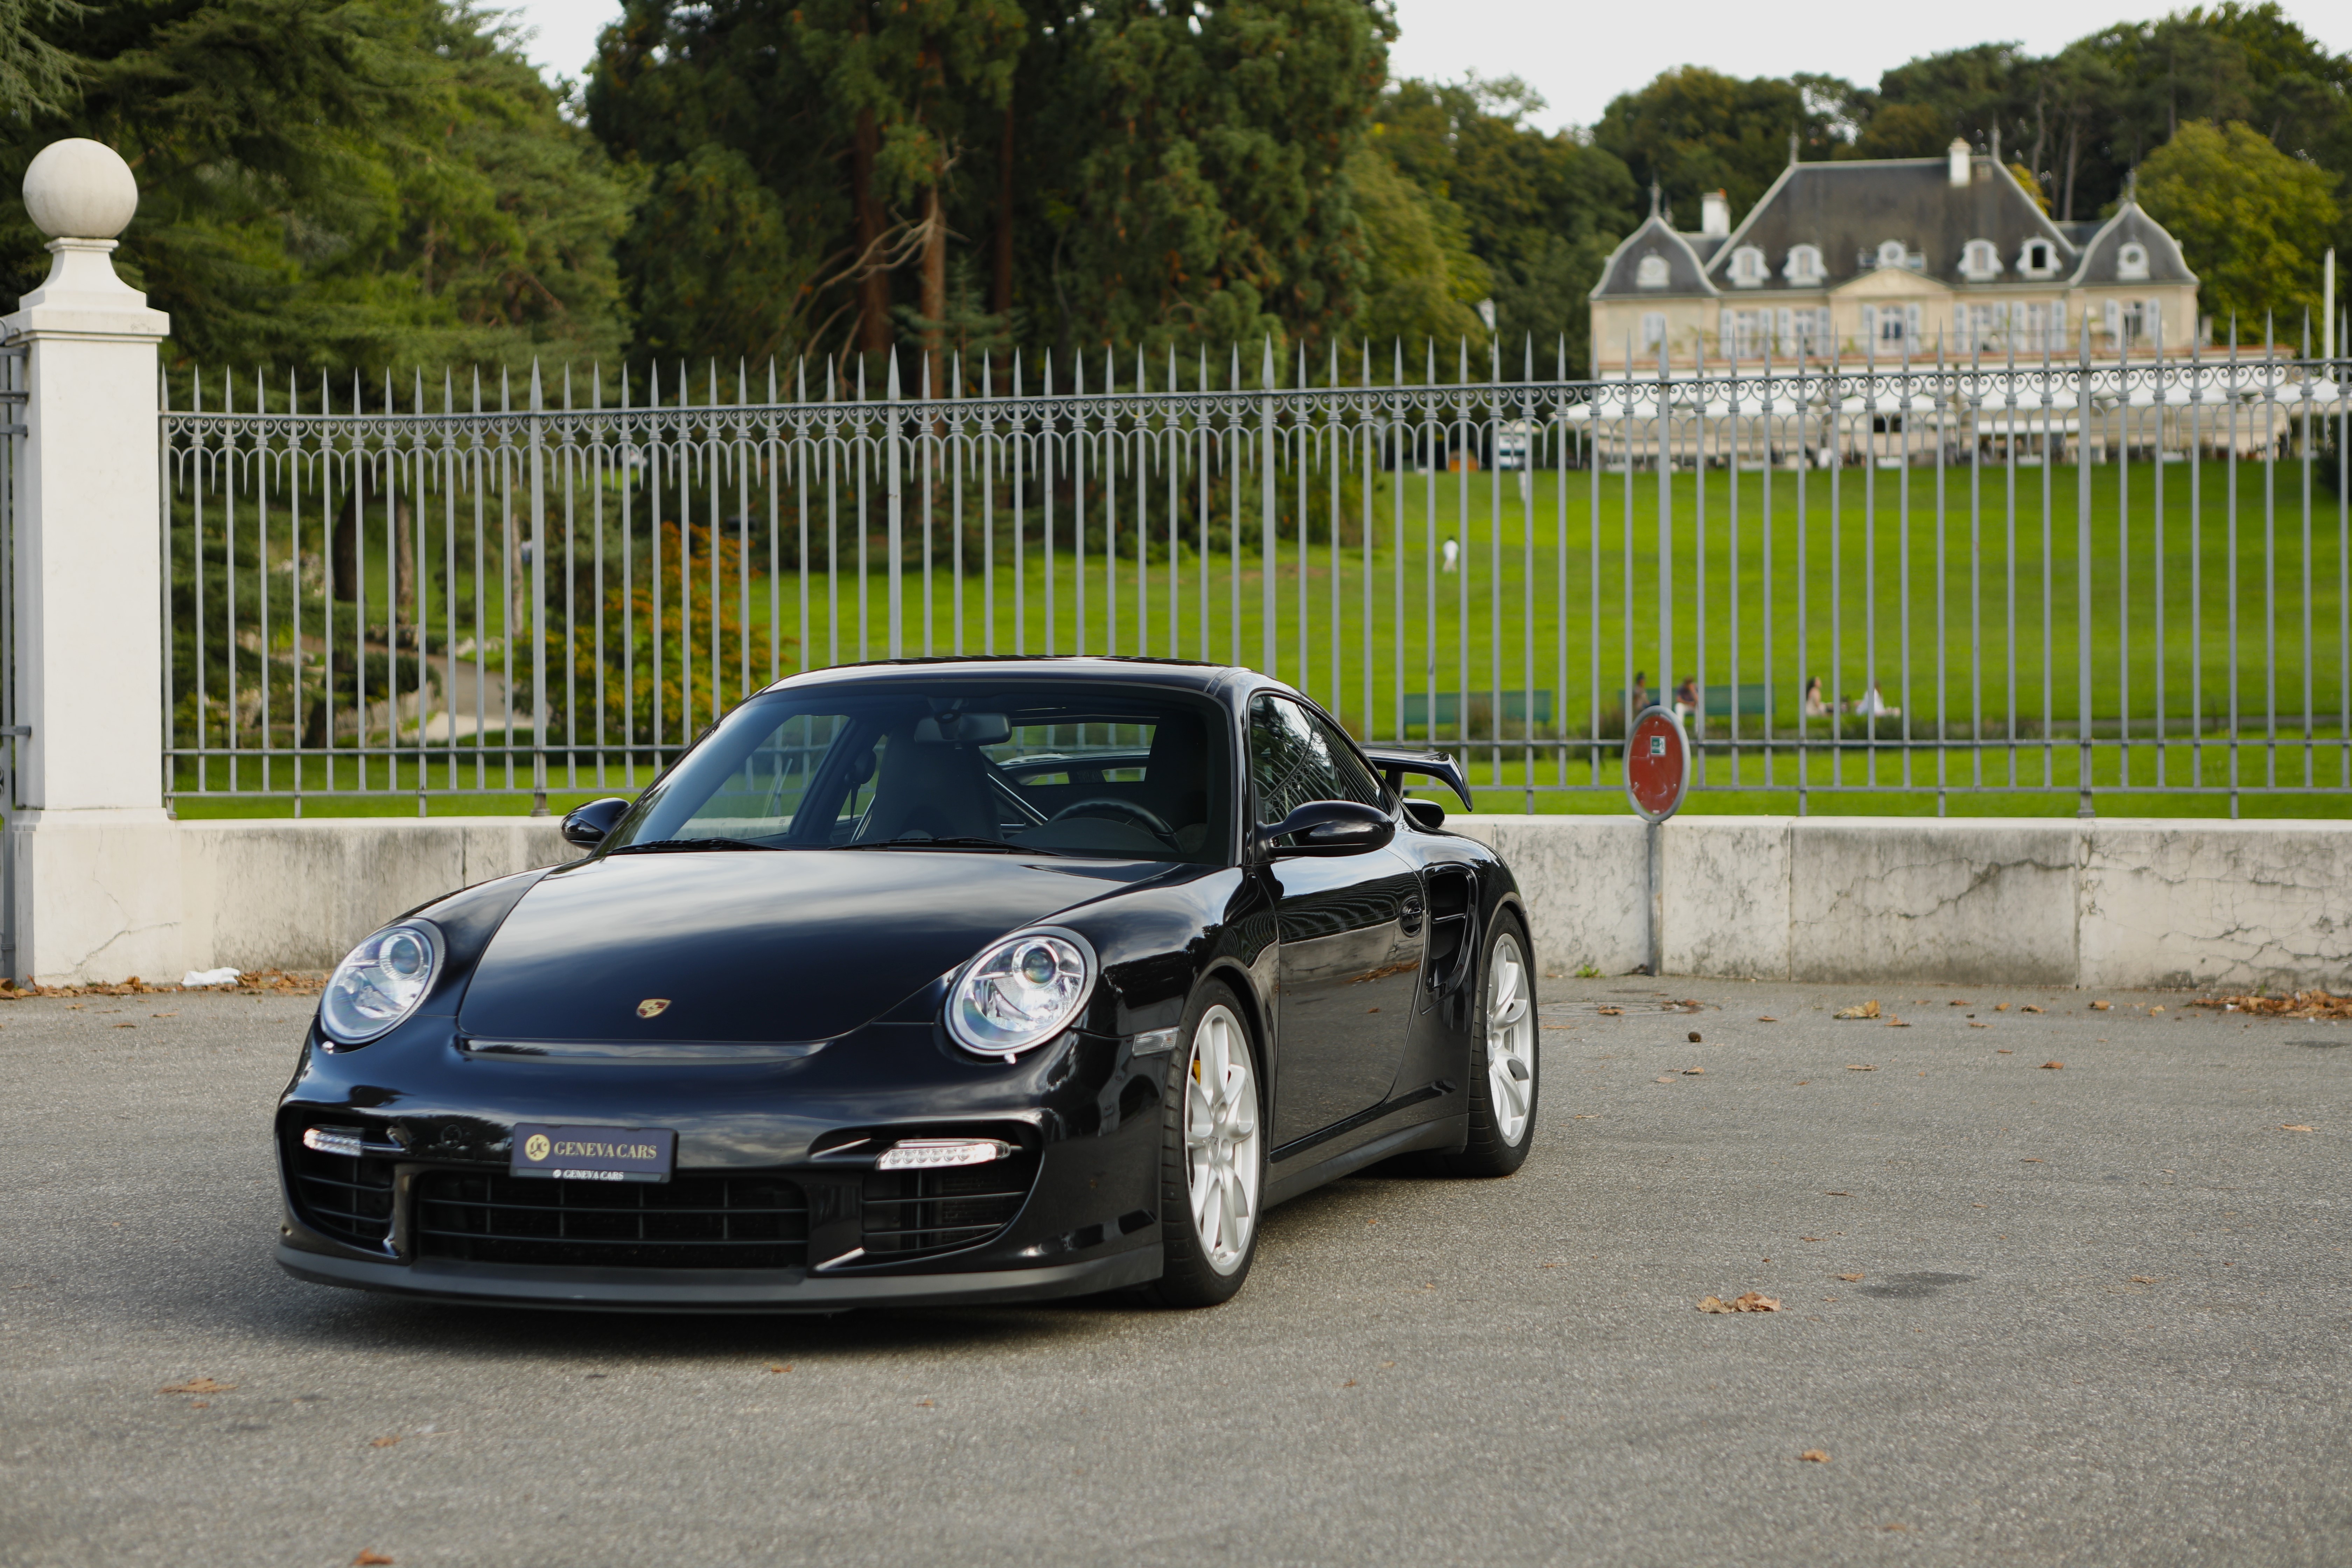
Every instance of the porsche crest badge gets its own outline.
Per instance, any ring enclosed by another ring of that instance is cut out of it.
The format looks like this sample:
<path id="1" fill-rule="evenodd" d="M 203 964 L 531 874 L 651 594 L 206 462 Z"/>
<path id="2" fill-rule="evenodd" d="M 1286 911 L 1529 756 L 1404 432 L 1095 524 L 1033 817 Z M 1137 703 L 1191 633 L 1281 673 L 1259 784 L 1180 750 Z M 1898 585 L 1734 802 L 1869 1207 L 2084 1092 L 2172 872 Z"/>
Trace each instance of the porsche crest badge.
<path id="1" fill-rule="evenodd" d="M 670 1005 L 670 1000 L 666 998 L 649 998 L 639 1002 L 636 1010 L 637 1016 L 641 1018 L 650 1019 L 663 1013 Z"/>

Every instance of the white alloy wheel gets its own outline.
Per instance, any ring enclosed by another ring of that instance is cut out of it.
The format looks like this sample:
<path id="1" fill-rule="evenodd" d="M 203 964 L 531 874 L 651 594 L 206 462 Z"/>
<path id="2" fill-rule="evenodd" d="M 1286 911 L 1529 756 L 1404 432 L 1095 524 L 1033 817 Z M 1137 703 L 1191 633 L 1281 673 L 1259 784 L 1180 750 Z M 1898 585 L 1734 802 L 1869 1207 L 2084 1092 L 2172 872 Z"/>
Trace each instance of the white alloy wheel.
<path id="1" fill-rule="evenodd" d="M 1486 1037 L 1489 1093 L 1497 1135 L 1506 1146 L 1517 1146 L 1528 1131 L 1534 1097 L 1537 1065 L 1536 1026 L 1525 959 L 1516 935 L 1505 931 L 1494 943 L 1486 985 Z"/>
<path id="2" fill-rule="evenodd" d="M 1219 1003 L 1205 1011 L 1194 1033 L 1187 1073 L 1184 1131 L 1190 1209 L 1202 1254 L 1219 1275 L 1232 1275 L 1245 1262 L 1257 1214 L 1261 1164 L 1257 1096 L 1244 1024 L 1230 1008 Z"/>

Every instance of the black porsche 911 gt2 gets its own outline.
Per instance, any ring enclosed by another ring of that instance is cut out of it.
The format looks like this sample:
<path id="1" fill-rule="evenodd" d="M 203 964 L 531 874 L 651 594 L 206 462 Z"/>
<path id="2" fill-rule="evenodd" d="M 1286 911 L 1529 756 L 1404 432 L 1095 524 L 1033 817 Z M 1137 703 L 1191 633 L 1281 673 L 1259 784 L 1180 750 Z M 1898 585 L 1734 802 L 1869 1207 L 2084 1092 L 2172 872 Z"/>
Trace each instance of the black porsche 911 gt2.
<path id="1" fill-rule="evenodd" d="M 1235 667 L 1083 658 L 923 660 L 837 668 L 783 680 L 740 705 L 635 799 L 593 802 L 563 823 L 584 858 L 453 892 L 370 935 L 334 972 L 275 1119 L 286 1203 L 278 1260 L 304 1280 L 449 1300 L 614 1309 L 832 1310 L 865 1305 L 1009 1302 L 1137 1287 L 1179 1307 L 1224 1300 L 1246 1278 L 1265 1208 L 1372 1163 L 1405 1155 L 1440 1173 L 1507 1174 L 1526 1157 L 1538 1106 L 1538 1039 L 1528 917 L 1508 868 L 1486 846 L 1443 829 L 1444 808 L 1401 794 L 1408 773 L 1468 791 L 1452 757 L 1360 749 L 1329 716 L 1283 684 Z"/>

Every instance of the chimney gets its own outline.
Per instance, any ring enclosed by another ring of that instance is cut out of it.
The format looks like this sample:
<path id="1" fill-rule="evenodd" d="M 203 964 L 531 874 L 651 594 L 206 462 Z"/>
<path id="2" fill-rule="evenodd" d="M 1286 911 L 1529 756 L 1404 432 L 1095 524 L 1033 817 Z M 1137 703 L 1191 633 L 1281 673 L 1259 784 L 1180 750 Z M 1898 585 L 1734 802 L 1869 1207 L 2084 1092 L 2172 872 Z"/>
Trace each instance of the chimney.
<path id="1" fill-rule="evenodd" d="M 1970 149 L 1965 141 L 1956 137 L 1948 147 L 1949 184 L 1956 188 L 1964 188 L 1971 183 L 1971 161 Z"/>
<path id="2" fill-rule="evenodd" d="M 1729 209 L 1727 191 L 1719 190 L 1704 193 L 1702 198 L 1702 224 L 1700 233 L 1703 237 L 1726 237 L 1730 232 Z"/>

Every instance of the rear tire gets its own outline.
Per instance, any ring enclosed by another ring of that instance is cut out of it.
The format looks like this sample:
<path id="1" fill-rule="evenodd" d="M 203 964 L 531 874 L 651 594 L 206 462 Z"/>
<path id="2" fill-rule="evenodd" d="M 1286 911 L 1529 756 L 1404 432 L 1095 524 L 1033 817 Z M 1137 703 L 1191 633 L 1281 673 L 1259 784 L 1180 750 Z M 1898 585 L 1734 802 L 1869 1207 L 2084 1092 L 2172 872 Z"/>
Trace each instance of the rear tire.
<path id="1" fill-rule="evenodd" d="M 1460 1153 L 1438 1156 L 1439 1168 L 1450 1175 L 1487 1178 L 1510 1175 L 1522 1165 L 1531 1146 L 1539 1097 L 1537 1003 L 1527 940 L 1517 917 L 1505 913 L 1495 921 L 1477 980 L 1479 999 L 1469 1065 L 1469 1131 L 1465 1148 Z"/>
<path id="2" fill-rule="evenodd" d="M 1163 1273 L 1145 1294 L 1161 1306 L 1188 1309 L 1217 1305 L 1237 1294 L 1253 1264 L 1263 1201 L 1265 1149 L 1255 1049 L 1240 1002 L 1223 984 L 1202 986 L 1187 1012 L 1164 1085 L 1160 1186 Z"/>

